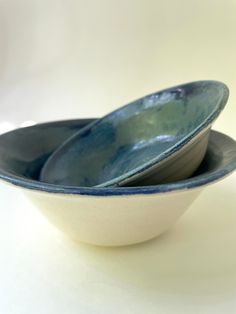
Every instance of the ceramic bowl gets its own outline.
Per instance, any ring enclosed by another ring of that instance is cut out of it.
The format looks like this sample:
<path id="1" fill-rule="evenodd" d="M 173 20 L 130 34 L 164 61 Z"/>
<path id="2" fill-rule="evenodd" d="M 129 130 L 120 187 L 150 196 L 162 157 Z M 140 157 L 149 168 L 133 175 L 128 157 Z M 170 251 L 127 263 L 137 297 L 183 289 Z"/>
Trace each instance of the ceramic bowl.
<path id="1" fill-rule="evenodd" d="M 228 89 L 223 83 L 212 81 L 199 81 L 170 88 L 142 98 L 127 105 L 96 121 L 74 135 L 53 153 L 43 167 L 40 178 L 42 181 L 55 184 L 91 187 L 148 185 L 153 184 L 171 182 L 189 177 L 199 165 L 204 157 L 208 141 L 209 131 L 212 123 L 225 105 L 228 97 Z"/>
<path id="2" fill-rule="evenodd" d="M 88 188 L 82 188 L 70 186 L 59 186 L 38 181 L 40 170 L 50 154 L 67 138 L 92 120 L 72 120 L 74 121 L 53 122 L 15 130 L 0 136 L 0 178 L 22 189 L 28 197 L 54 225 L 76 240 L 97 245 L 112 246 L 126 245 L 145 241 L 157 236 L 172 226 L 176 221 L 187 209 L 200 193 L 208 184 L 216 182 L 232 172 L 236 167 L 236 142 L 227 136 L 211 130 L 208 147 L 203 163 L 192 178 L 174 183 L 145 187 Z"/>

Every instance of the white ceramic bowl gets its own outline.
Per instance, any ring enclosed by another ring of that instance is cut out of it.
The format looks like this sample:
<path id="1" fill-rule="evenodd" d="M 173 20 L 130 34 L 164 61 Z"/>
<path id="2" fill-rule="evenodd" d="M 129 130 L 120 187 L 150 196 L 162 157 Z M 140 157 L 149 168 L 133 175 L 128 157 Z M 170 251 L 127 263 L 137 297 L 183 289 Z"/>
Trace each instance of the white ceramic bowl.
<path id="1" fill-rule="evenodd" d="M 200 188 L 166 193 L 139 194 L 108 196 L 51 193 L 25 190 L 25 193 L 35 206 L 36 205 L 52 224 L 73 239 L 87 243 L 103 246 L 117 246 L 128 245 L 146 241 L 159 235 L 170 228 L 177 220 L 188 208 L 201 192 L 203 187 Z"/>
<path id="2" fill-rule="evenodd" d="M 60 186 L 44 183 L 37 180 L 42 166 L 50 154 L 69 136 L 90 121 L 86 120 L 69 121 L 49 123 L 15 130 L 0 136 L 0 179 L 10 183 L 21 188 L 28 197 L 43 213 L 51 223 L 75 240 L 97 245 L 110 246 L 128 245 L 145 241 L 155 237 L 169 229 L 188 208 L 200 193 L 208 184 L 213 183 L 231 173 L 236 167 L 236 144 L 234 140 L 220 133 L 212 131 L 210 135 L 208 148 L 205 158 L 198 171 L 194 176 L 186 180 L 173 183 L 153 186 L 139 187 L 93 188 L 78 188 L 70 186 Z"/>

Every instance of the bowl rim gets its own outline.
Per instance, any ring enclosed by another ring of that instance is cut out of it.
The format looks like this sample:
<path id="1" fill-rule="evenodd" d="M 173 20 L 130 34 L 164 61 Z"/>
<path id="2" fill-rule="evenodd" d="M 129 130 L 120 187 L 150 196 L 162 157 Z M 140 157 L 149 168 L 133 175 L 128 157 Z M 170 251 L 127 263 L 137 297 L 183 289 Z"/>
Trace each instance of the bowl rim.
<path id="1" fill-rule="evenodd" d="M 62 186 L 47 183 L 15 175 L 0 168 L 0 179 L 16 186 L 21 187 L 26 189 L 50 193 L 63 194 L 85 195 L 90 196 L 119 196 L 145 194 L 156 194 L 172 192 L 178 192 L 204 186 L 217 181 L 233 172 L 236 168 L 236 141 L 230 137 L 220 132 L 214 131 L 212 129 L 211 133 L 217 137 L 217 143 L 223 142 L 227 141 L 228 149 L 225 153 L 225 158 L 232 153 L 234 157 L 230 161 L 228 164 L 206 175 L 202 174 L 191 178 L 173 183 L 163 184 L 148 186 L 126 187 L 88 187 Z M 19 131 L 21 129 L 30 129 L 50 125 L 57 125 L 59 126 L 65 124 L 92 120 L 88 118 L 86 119 L 78 119 L 62 120 L 36 124 L 36 125 L 18 129 L 0 135 L 1 136 Z"/>
<path id="2" fill-rule="evenodd" d="M 209 88 L 216 87 L 220 93 L 216 103 L 214 104 L 214 108 L 208 116 L 202 120 L 199 125 L 180 140 L 172 146 L 165 150 L 156 157 L 147 162 L 112 179 L 108 180 L 96 185 L 95 187 L 114 187 L 121 186 L 124 184 L 130 183 L 141 175 L 149 171 L 175 154 L 196 137 L 210 127 L 213 122 L 219 115 L 226 105 L 229 95 L 229 88 L 222 82 L 214 80 L 200 80 L 185 83 L 170 87 L 147 95 L 137 99 L 109 113 L 89 124 L 80 130 L 79 130 L 59 146 L 52 154 L 45 163 L 42 169 L 53 161 L 53 159 L 73 141 L 81 134 L 85 133 L 91 129 L 104 122 L 109 118 L 115 118 L 118 113 L 138 102 L 168 92 L 178 89 L 185 89 L 190 86 L 194 88 L 205 84 Z"/>

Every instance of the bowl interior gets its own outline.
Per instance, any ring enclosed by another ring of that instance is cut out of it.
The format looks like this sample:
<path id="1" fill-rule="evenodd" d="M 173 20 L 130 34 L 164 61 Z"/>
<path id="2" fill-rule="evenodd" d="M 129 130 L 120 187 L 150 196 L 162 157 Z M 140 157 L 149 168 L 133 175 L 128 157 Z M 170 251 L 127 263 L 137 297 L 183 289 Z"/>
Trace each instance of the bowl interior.
<path id="1" fill-rule="evenodd" d="M 179 149 L 176 145 L 185 142 L 205 123 L 204 127 L 213 120 L 206 121 L 224 106 L 228 96 L 228 92 L 224 84 L 212 81 L 201 81 L 183 85 L 149 95 L 134 102 L 108 115 L 76 134 L 58 149 L 47 161 L 41 173 L 41 180 L 47 182 L 56 184 L 82 186 L 108 186 L 115 185 L 136 174 L 142 175 L 142 171 L 150 167 Z"/>
<path id="2" fill-rule="evenodd" d="M 195 174 L 189 179 L 170 184 L 165 184 L 156 186 L 128 188 L 87 188 L 61 187 L 44 183 L 38 180 L 41 169 L 44 163 L 53 151 L 65 140 L 78 130 L 94 120 L 90 119 L 83 119 L 81 120 L 72 120 L 42 124 L 15 130 L 0 136 L 0 178 L 7 181 L 22 187 L 50 192 L 82 194 L 111 195 L 118 194 L 149 193 L 164 192 L 172 190 L 195 187 L 215 180 L 233 171 L 236 166 L 236 142 L 223 134 L 211 130 L 207 152 L 201 165 Z"/>
<path id="3" fill-rule="evenodd" d="M 69 137 L 95 119 L 82 119 L 80 120 L 73 120 L 39 124 L 31 127 L 21 128 L 2 135 L 0 137 L 0 171 L 14 175 L 35 180 L 38 180 L 41 169 L 46 160 L 59 145 Z"/>

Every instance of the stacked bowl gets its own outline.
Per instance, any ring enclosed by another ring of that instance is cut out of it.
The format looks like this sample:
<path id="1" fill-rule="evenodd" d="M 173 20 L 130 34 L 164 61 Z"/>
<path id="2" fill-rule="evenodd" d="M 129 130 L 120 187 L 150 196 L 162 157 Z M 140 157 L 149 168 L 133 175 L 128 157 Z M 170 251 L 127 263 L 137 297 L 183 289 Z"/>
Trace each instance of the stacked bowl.
<path id="1" fill-rule="evenodd" d="M 21 188 L 29 198 L 45 215 L 52 223 L 75 240 L 97 245 L 110 246 L 128 245 L 145 241 L 155 237 L 171 227 L 197 197 L 204 187 L 221 179 L 236 169 L 236 142 L 224 134 L 211 130 L 212 124 L 225 106 L 229 94 L 228 89 L 223 83 L 215 81 L 199 81 L 173 87 L 141 98 L 115 111 L 100 119 L 85 119 L 51 122 L 14 130 L 0 136 L 0 179 Z"/>

